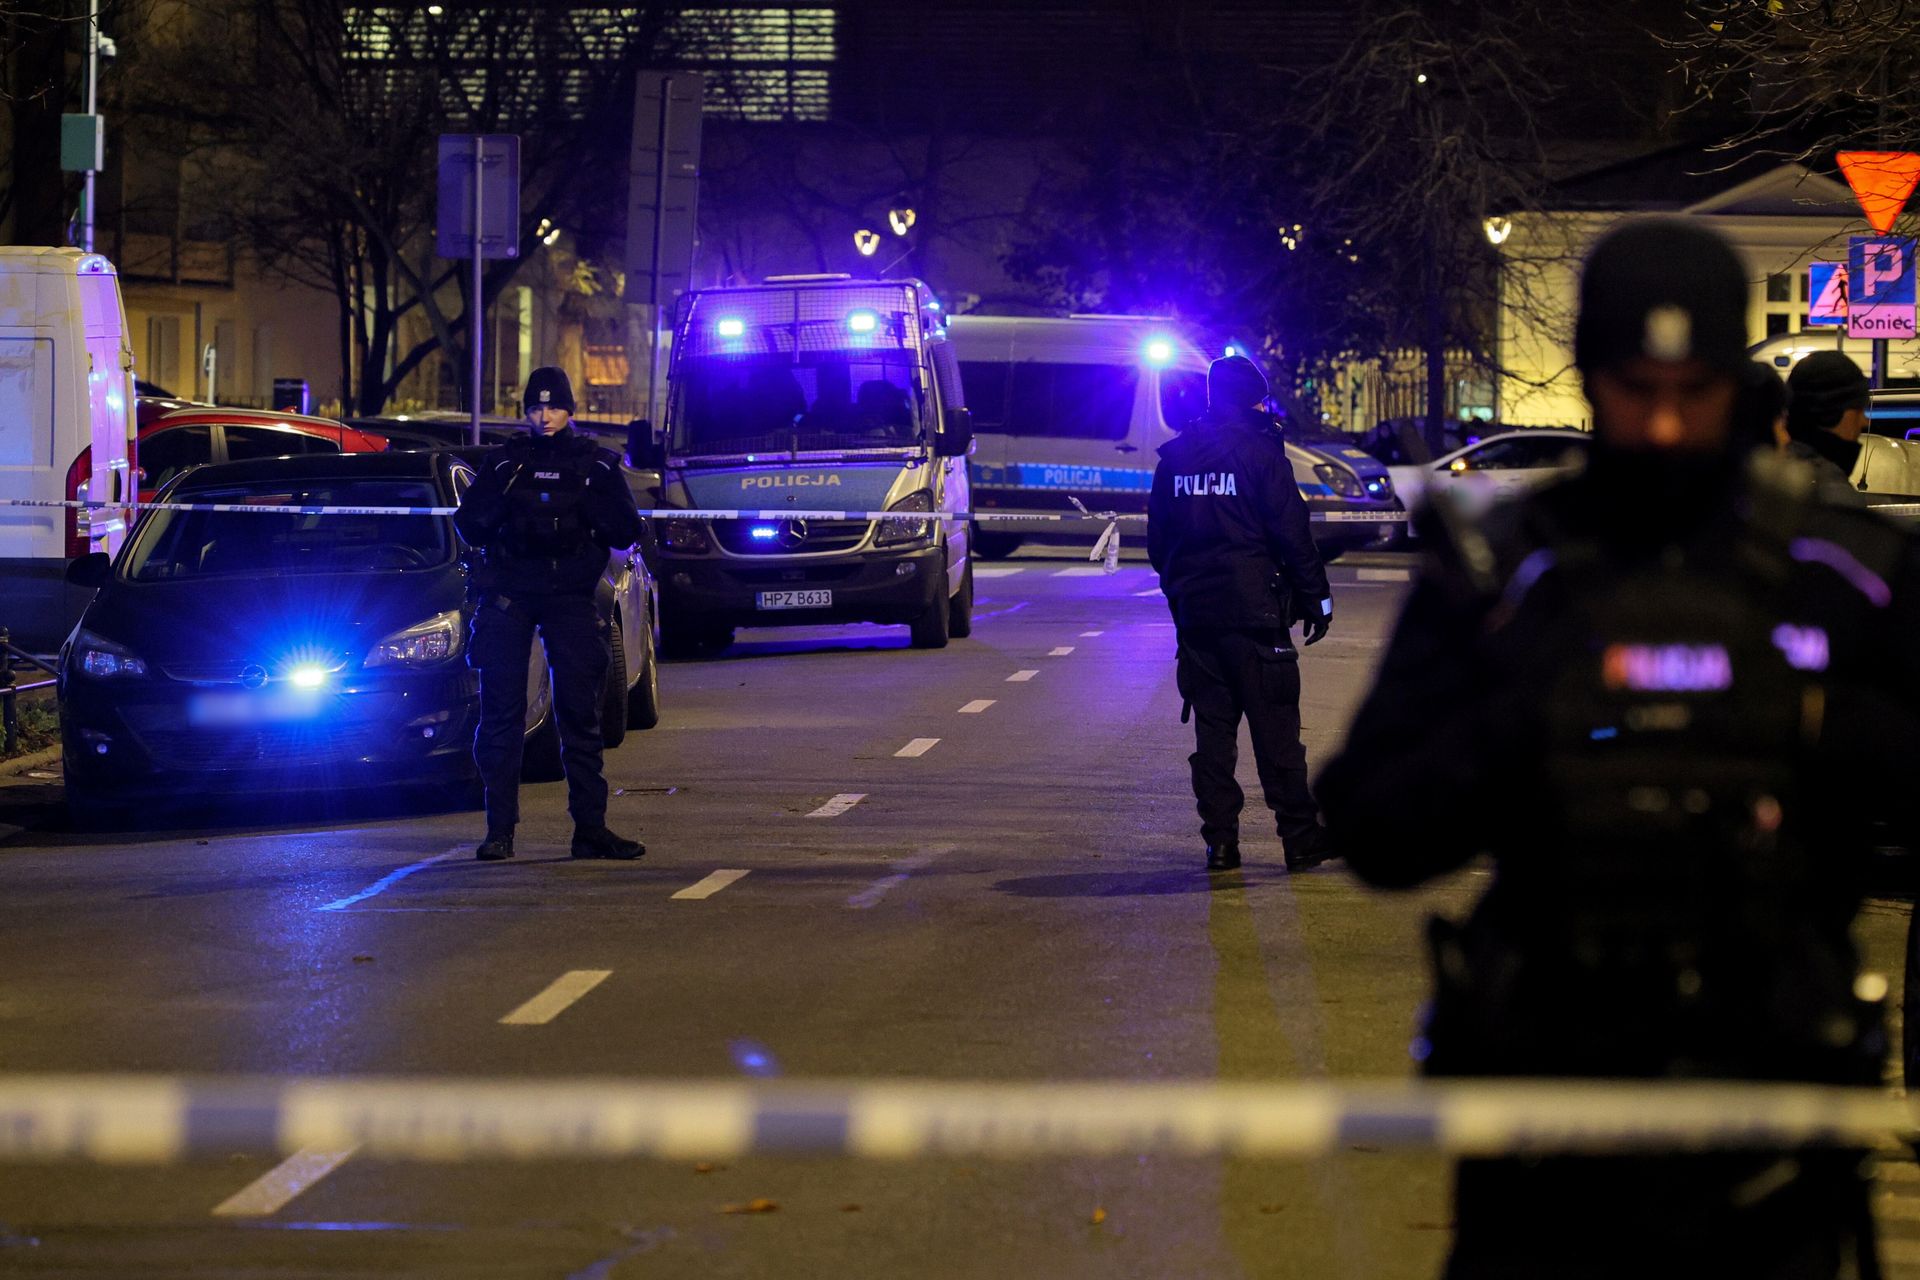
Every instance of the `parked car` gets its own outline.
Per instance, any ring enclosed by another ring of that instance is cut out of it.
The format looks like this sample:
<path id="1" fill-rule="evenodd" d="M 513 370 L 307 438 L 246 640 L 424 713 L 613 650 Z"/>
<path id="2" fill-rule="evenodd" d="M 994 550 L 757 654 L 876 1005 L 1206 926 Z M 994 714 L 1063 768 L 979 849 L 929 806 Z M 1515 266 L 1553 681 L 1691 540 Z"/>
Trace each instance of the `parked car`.
<path id="1" fill-rule="evenodd" d="M 60 655 L 59 695 L 69 802 L 77 817 L 92 818 L 145 801 L 218 792 L 257 793 L 412 783 L 443 785 L 473 800 L 472 736 L 478 713 L 478 682 L 464 655 L 473 606 L 469 598 L 470 553 L 447 516 L 156 511 L 146 518 L 115 559 L 93 554 L 76 562 L 69 579 L 99 589 Z M 165 500 L 266 506 L 451 507 L 472 478 L 472 468 L 451 452 L 306 455 L 208 465 L 178 478 L 161 493 Z M 609 745 L 659 719 L 653 583 L 640 557 L 615 553 L 599 592 L 615 639 L 602 716 Z M 528 673 L 527 774 L 535 779 L 559 776 L 559 745 L 543 651 L 536 646 Z"/>
<path id="2" fill-rule="evenodd" d="M 1410 509 L 1441 485 L 1470 485 L 1478 496 L 1494 501 L 1519 495 L 1569 474 L 1583 465 L 1592 438 L 1588 432 L 1571 429 L 1531 429 L 1494 434 L 1424 464 L 1396 465 L 1389 468 L 1395 489 Z"/>

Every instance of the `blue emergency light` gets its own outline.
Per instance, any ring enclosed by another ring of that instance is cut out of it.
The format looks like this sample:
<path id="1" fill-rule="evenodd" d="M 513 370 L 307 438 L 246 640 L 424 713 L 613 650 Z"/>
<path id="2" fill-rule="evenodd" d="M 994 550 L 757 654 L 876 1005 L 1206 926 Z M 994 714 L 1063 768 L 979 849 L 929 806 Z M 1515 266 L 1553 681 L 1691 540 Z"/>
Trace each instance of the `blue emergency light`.
<path id="1" fill-rule="evenodd" d="M 872 310 L 855 310 L 848 315 L 847 321 L 849 329 L 856 333 L 870 333 L 874 331 L 877 325 L 877 316 Z"/>
<path id="2" fill-rule="evenodd" d="M 774 525 L 763 525 L 752 525 L 749 530 L 749 538 L 757 542 L 761 542 L 774 540 L 778 535 L 778 527 Z"/>
<path id="3" fill-rule="evenodd" d="M 1173 343 L 1168 339 L 1163 337 L 1154 337 L 1145 344 L 1144 353 L 1147 362 L 1156 366 L 1164 366 L 1170 362 L 1174 353 Z"/>
<path id="4" fill-rule="evenodd" d="M 719 320 L 716 325 L 716 331 L 722 338 L 735 338 L 743 336 L 745 327 L 744 321 L 736 317 L 727 317 Z"/>

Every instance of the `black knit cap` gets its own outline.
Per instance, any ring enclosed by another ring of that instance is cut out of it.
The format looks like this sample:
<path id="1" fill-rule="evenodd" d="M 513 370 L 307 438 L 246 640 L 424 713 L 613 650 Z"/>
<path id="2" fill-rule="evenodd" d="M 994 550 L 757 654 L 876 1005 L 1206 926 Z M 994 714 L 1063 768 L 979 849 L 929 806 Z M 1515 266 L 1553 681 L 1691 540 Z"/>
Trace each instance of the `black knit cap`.
<path id="1" fill-rule="evenodd" d="M 1831 430 L 1848 409 L 1867 409 L 1870 403 L 1870 382 L 1853 360 L 1840 351 L 1817 351 L 1803 358 L 1789 374 L 1787 385 L 1789 391 L 1788 426 L 1790 434 L 1800 436 L 1811 430 Z"/>
<path id="2" fill-rule="evenodd" d="M 523 413 L 529 413 L 538 408 L 563 408 L 570 414 L 575 411 L 575 402 L 570 382 L 565 372 L 557 367 L 546 366 L 535 369 L 529 377 L 523 396 Z"/>
<path id="3" fill-rule="evenodd" d="M 1213 410 L 1224 411 L 1247 409 L 1265 399 L 1269 389 L 1268 382 L 1257 366 L 1245 356 L 1234 355 L 1216 359 L 1210 365 L 1207 377 L 1208 407 Z"/>
<path id="4" fill-rule="evenodd" d="M 1739 257 L 1723 238 L 1694 222 L 1673 217 L 1631 220 L 1601 239 L 1588 257 L 1581 280 L 1580 307 L 1574 346 L 1576 365 L 1584 372 L 1606 369 L 1642 356 L 1665 361 L 1697 360 L 1735 375 L 1745 361 L 1748 279 Z"/>

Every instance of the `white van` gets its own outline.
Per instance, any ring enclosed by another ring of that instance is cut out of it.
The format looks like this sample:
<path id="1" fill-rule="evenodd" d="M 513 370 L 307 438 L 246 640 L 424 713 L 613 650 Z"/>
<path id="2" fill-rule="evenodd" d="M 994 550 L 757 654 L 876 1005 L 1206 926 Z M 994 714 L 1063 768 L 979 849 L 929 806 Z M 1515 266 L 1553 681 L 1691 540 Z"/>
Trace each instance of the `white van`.
<path id="1" fill-rule="evenodd" d="M 69 248 L 0 247 L 0 499 L 51 501 L 76 498 L 116 504 L 130 499 L 130 458 L 134 416 L 133 362 L 116 270 L 105 257 Z M 93 593 L 65 582 L 67 563 L 92 551 L 115 552 L 126 535 L 126 512 L 0 505 L 0 625 L 9 628 L 14 645 L 47 654 L 57 649 Z M 92 466 L 83 466 L 82 455 L 90 446 Z"/>
<path id="2" fill-rule="evenodd" d="M 1008 317 L 954 316 L 948 325 L 978 443 L 973 459 L 975 511 L 1071 511 L 1076 497 L 1091 510 L 1144 514 L 1161 445 L 1205 409 L 1205 377 L 1214 348 L 1165 318 L 1125 316 Z M 1289 439 L 1286 446 L 1297 484 L 1315 517 L 1314 536 L 1326 554 L 1383 543 L 1401 528 L 1405 517 L 1383 464 L 1350 446 Z M 1029 537 L 1091 542 L 1100 526 L 1035 521 L 994 521 L 979 527 L 974 546 L 985 557 L 1007 556 Z"/>

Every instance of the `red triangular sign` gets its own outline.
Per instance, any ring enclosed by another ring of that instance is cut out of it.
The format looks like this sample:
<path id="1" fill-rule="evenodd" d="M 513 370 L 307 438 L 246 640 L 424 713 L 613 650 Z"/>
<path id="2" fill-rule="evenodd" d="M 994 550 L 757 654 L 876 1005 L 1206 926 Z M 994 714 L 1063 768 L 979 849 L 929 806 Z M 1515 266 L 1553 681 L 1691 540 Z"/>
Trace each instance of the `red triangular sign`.
<path id="1" fill-rule="evenodd" d="M 1860 203 L 1868 223 L 1879 233 L 1886 234 L 1891 231 L 1898 216 L 1920 180 L 1920 154 L 1909 152 L 1879 152 L 1856 151 L 1837 153 L 1837 162 Z"/>

